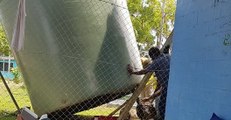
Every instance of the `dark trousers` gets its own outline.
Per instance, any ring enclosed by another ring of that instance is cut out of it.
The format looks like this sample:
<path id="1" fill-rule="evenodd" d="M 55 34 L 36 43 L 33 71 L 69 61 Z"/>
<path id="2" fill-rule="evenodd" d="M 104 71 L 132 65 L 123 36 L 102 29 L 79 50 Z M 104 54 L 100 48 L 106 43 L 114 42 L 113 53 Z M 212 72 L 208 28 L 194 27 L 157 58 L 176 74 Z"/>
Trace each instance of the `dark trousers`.
<path id="1" fill-rule="evenodd" d="M 158 103 L 159 115 L 159 119 L 157 120 L 164 120 L 165 116 L 166 107 L 166 103 L 167 91 L 165 88 L 160 97 L 159 105 Z"/>

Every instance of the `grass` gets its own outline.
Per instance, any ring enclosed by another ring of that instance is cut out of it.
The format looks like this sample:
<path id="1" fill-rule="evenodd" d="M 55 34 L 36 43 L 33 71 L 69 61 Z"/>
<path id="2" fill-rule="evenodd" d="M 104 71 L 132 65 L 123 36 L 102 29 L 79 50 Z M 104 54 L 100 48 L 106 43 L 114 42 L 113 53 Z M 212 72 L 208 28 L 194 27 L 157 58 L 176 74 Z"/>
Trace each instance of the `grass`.
<path id="1" fill-rule="evenodd" d="M 0 120 L 16 120 L 16 117 L 12 115 L 6 115 L 8 116 L 0 117 Z"/>
<path id="2" fill-rule="evenodd" d="M 14 114 L 16 110 L 17 110 L 6 89 L 2 82 L 0 82 L 0 120 L 15 120 Z M 32 106 L 31 105 L 26 89 L 23 86 L 22 84 L 16 84 L 12 82 L 8 82 L 8 84 L 17 102 L 20 107 L 28 106 Z"/>
<path id="3" fill-rule="evenodd" d="M 83 111 L 79 113 L 77 113 L 77 115 L 84 116 L 107 116 L 108 115 L 116 109 L 116 107 L 108 107 L 107 105 L 103 105 L 86 111 Z M 117 114 L 114 114 L 118 116 L 118 112 Z"/>
<path id="4" fill-rule="evenodd" d="M 5 87 L 1 81 L 0 82 L 0 120 L 15 120 L 16 118 L 14 114 L 16 110 L 17 110 L 12 101 Z M 8 84 L 14 96 L 20 107 L 29 106 L 31 106 L 30 100 L 28 94 L 27 95 L 27 90 L 24 88 L 22 84 L 16 84 L 12 82 L 8 82 Z M 106 116 L 108 115 L 118 107 L 114 106 L 103 105 L 89 110 L 78 113 L 75 115 L 86 116 Z M 118 114 L 119 113 L 115 114 L 118 115 Z"/>

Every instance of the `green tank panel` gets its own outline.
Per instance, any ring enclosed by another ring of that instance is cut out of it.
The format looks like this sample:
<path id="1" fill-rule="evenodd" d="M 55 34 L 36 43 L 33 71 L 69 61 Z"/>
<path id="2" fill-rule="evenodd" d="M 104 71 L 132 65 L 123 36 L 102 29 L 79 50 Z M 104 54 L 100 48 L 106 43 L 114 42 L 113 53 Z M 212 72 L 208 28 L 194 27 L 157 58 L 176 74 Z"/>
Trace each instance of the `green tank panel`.
<path id="1" fill-rule="evenodd" d="M 25 37 L 23 47 L 18 51 L 14 51 L 17 62 L 23 75 L 25 84 L 27 88 L 33 108 L 36 114 L 40 115 L 52 112 L 81 103 L 87 100 L 100 96 L 104 96 L 108 94 L 114 94 L 127 91 L 133 88 L 141 80 L 140 76 L 129 77 L 126 68 L 127 64 L 132 63 L 135 68 L 142 68 L 140 58 L 132 25 L 127 8 L 126 0 L 108 0 L 104 1 L 92 0 L 26 0 L 26 18 Z M 0 0 L 0 16 L 8 37 L 10 44 L 12 39 L 13 29 L 15 24 L 18 6 L 18 0 Z"/>

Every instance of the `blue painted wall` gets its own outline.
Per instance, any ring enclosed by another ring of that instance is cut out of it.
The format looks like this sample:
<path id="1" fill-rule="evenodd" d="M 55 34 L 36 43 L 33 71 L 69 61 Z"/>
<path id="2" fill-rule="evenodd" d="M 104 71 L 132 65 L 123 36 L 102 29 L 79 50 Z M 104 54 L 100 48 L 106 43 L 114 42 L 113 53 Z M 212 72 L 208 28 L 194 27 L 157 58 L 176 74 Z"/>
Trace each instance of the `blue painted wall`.
<path id="1" fill-rule="evenodd" d="M 167 102 L 166 120 L 210 120 L 213 112 L 219 116 L 226 120 L 231 120 L 231 0 L 178 0 L 174 35 L 173 50 L 171 62 L 171 67 L 169 84 Z"/>
<path id="2" fill-rule="evenodd" d="M 1 69 L 0 69 L 2 73 L 4 78 L 7 79 L 13 80 L 14 79 L 14 75 L 12 74 L 13 73 L 7 70 L 9 69 L 5 70 L 2 69 L 3 67 L 3 63 L 8 64 L 8 60 L 0 60 L 0 67 Z M 17 67 L 16 61 L 15 60 L 11 60 L 10 62 L 13 66 L 11 67 L 13 68 Z M 5 67 L 6 67 L 6 66 L 5 65 Z M 8 67 L 8 66 L 7 65 L 7 67 Z"/>

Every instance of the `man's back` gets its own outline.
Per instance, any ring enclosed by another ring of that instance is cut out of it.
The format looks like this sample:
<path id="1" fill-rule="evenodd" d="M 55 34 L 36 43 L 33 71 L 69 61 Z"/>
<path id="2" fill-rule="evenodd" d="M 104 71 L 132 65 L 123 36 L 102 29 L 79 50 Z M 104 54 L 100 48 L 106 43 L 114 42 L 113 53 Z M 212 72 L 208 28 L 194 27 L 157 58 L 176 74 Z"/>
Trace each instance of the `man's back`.
<path id="1" fill-rule="evenodd" d="M 165 54 L 161 54 L 159 57 L 154 60 L 153 60 L 152 64 L 151 64 L 146 68 L 148 71 L 155 72 L 155 74 L 159 83 L 159 84 L 164 85 L 161 87 L 167 87 L 168 80 L 169 76 L 170 60 L 170 56 Z"/>

